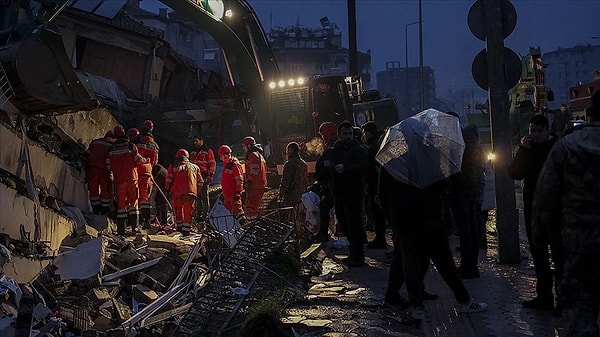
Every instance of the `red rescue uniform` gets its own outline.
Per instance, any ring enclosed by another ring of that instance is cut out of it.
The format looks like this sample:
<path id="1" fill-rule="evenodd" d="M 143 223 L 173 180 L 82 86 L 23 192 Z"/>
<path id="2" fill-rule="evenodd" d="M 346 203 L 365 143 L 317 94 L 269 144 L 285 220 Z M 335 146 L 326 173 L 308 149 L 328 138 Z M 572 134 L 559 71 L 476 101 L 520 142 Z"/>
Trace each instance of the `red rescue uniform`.
<path id="1" fill-rule="evenodd" d="M 86 169 L 86 177 L 88 188 L 90 204 L 94 213 L 99 214 L 104 213 L 110 208 L 111 200 L 111 189 L 110 172 L 106 167 L 106 160 L 109 154 L 109 149 L 115 140 L 111 137 L 104 137 L 93 140 L 90 144 L 86 152 L 87 156 Z"/>
<path id="2" fill-rule="evenodd" d="M 106 169 L 112 171 L 116 188 L 117 204 L 117 226 L 119 234 L 124 234 L 126 221 L 134 230 L 138 223 L 139 212 L 138 205 L 138 174 L 136 164 L 148 161 L 140 155 L 136 146 L 128 141 L 127 136 L 119 136 L 109 150 L 109 155 L 106 161 Z"/>
<path id="3" fill-rule="evenodd" d="M 135 143 L 141 156 L 147 158 L 150 162 L 137 165 L 139 179 L 138 183 L 139 193 L 139 201 L 141 213 L 141 217 L 140 221 L 144 227 L 148 227 L 150 224 L 151 210 L 152 206 L 150 200 L 153 186 L 152 171 L 153 166 L 158 163 L 159 145 L 155 143 L 153 135 L 149 132 L 143 132 L 135 139 Z"/>
<path id="4" fill-rule="evenodd" d="M 187 157 L 182 157 L 182 160 L 169 166 L 167 170 L 167 177 L 165 183 L 165 189 L 170 190 L 173 198 L 173 206 L 175 213 L 175 218 L 178 230 L 185 235 L 189 235 L 191 228 L 192 218 L 195 208 L 197 193 L 201 189 L 204 182 L 198 166 L 190 162 Z"/>
<path id="5" fill-rule="evenodd" d="M 221 181 L 223 198 L 225 207 L 233 214 L 240 214 L 244 212 L 242 204 L 241 195 L 243 191 L 243 168 L 237 158 L 233 157 L 229 157 L 224 159 L 223 171 Z"/>

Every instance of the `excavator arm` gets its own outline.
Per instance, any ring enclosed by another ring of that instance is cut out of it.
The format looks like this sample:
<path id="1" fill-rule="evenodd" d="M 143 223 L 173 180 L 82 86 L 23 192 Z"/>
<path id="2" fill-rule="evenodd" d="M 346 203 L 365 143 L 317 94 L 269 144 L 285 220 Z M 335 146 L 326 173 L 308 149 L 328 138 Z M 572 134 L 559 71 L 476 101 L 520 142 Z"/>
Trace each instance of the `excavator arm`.
<path id="1" fill-rule="evenodd" d="M 225 0 L 221 2 L 223 16 L 210 6 L 211 1 L 201 0 L 161 0 L 161 2 L 180 13 L 184 13 L 197 24 L 203 27 L 220 45 L 228 62 L 234 70 L 245 87 L 250 97 L 254 111 L 259 121 L 266 121 L 272 119 L 265 81 L 277 79 L 280 74 L 265 33 L 255 12 L 246 0 Z M 230 12 L 230 17 L 224 14 Z"/>

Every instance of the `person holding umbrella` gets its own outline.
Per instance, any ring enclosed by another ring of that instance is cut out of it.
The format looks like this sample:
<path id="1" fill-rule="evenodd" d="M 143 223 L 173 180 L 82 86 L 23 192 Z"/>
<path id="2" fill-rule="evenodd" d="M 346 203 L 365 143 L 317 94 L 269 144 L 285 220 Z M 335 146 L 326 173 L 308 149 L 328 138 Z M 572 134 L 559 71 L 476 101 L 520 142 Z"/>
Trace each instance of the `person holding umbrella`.
<path id="1" fill-rule="evenodd" d="M 464 149 L 464 143 L 458 118 L 433 109 L 428 109 L 393 126 L 387 130 L 376 158 L 386 172 L 381 183 L 394 193 L 396 212 L 403 215 L 402 221 L 392 221 L 392 227 L 398 239 L 400 254 L 395 254 L 390 271 L 390 280 L 405 278 L 409 300 L 413 307 L 413 318 L 419 323 L 424 317 L 424 304 L 425 296 L 423 280 L 428 264 L 423 262 L 431 259 L 458 302 L 457 311 L 461 313 L 481 312 L 487 310 L 487 304 L 474 302 L 464 285 L 454 261 L 448 242 L 446 228 L 444 221 L 444 195 L 447 191 L 448 178 L 459 171 Z M 400 271 L 398 264 L 398 258 L 402 259 Z M 403 278 L 397 277 L 399 272 L 404 273 Z M 388 289 L 397 285 L 389 284 Z"/>

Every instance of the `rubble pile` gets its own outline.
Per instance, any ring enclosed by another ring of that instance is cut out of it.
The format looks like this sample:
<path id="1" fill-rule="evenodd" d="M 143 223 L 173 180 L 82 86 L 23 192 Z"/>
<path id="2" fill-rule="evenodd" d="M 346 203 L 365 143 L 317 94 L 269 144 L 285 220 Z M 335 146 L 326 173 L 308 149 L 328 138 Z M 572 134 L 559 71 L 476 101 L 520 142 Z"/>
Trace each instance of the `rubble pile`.
<path id="1" fill-rule="evenodd" d="M 32 328 L 32 336 L 159 336 L 168 335 L 166 326 L 172 328 L 185 312 L 182 308 L 189 307 L 194 299 L 194 294 L 209 280 L 205 246 L 208 237 L 201 235 L 183 238 L 178 233 L 151 235 L 145 232 L 126 237 L 97 232 L 93 227 L 81 226 L 74 234 L 63 241 L 58 255 L 29 285 L 21 286 L 23 292 L 16 322 L 12 324 L 15 336 L 28 335 L 20 334 L 19 330 Z M 3 331 L 0 326 L 0 335 L 4 336 Z"/>

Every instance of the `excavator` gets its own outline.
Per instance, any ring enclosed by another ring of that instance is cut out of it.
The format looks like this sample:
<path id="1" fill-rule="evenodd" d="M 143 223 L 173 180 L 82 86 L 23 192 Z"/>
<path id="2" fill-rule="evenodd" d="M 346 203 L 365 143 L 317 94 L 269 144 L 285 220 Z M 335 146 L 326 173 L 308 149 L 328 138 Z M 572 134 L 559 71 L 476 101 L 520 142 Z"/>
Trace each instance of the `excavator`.
<path id="1" fill-rule="evenodd" d="M 518 143 L 522 136 L 528 133 L 529 120 L 534 114 L 546 112 L 548 102 L 554 100 L 553 92 L 545 85 L 545 77 L 541 51 L 539 47 L 537 48 L 530 47 L 529 53 L 522 57 L 521 61 L 522 65 L 522 74 L 520 80 L 514 87 L 509 90 L 510 112 L 511 130 L 513 143 Z"/>

